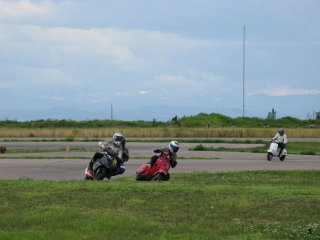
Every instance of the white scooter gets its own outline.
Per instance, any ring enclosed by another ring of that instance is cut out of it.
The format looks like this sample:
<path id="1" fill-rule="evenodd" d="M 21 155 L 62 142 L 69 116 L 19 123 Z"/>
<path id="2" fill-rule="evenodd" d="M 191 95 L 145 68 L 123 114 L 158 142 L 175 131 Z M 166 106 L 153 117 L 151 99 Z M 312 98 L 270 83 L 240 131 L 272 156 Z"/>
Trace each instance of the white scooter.
<path id="1" fill-rule="evenodd" d="M 278 143 L 276 143 L 273 139 L 270 145 L 270 147 L 267 154 L 267 160 L 270 161 L 272 160 L 274 156 L 278 156 L 282 162 L 283 161 L 284 161 L 287 155 L 287 152 L 285 148 L 283 150 L 281 154 L 279 155 L 281 148 L 278 147 Z"/>

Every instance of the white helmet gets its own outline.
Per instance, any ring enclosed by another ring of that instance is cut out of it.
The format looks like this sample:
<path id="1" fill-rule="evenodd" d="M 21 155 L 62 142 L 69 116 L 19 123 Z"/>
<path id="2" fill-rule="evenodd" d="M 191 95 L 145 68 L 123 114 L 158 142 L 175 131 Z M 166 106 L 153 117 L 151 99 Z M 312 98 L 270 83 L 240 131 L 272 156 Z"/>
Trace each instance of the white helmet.
<path id="1" fill-rule="evenodd" d="M 120 133 L 116 133 L 112 136 L 114 137 L 112 138 L 115 145 L 120 146 L 123 142 L 125 140 L 124 136 Z"/>
<path id="2" fill-rule="evenodd" d="M 279 130 L 279 134 L 282 136 L 283 135 L 285 131 L 284 132 L 284 128 L 280 128 Z"/>
<path id="3" fill-rule="evenodd" d="M 173 153 L 174 153 L 178 152 L 179 148 L 179 143 L 176 141 L 172 141 L 170 142 L 168 147 L 170 152 Z"/>

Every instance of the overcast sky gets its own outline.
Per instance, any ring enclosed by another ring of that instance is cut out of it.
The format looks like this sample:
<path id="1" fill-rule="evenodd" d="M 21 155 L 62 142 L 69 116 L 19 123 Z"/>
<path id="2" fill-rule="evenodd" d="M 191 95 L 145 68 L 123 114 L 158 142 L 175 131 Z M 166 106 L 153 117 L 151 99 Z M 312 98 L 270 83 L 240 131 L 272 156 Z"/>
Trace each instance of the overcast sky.
<path id="1" fill-rule="evenodd" d="M 305 119 L 320 109 L 320 1 L 316 0 L 154 0 L 68 0 L 64 1 L 36 0 L 0 0 L 0 119 L 28 120 L 45 119 L 111 119 L 111 105 L 113 105 L 113 119 L 124 120 L 167 120 L 175 115 L 184 116 L 194 115 L 200 112 L 211 113 L 215 112 L 234 117 L 242 116 L 243 36 L 243 26 L 246 30 L 245 115 L 265 118 L 273 107 L 277 112 L 277 117 L 290 116 Z"/>

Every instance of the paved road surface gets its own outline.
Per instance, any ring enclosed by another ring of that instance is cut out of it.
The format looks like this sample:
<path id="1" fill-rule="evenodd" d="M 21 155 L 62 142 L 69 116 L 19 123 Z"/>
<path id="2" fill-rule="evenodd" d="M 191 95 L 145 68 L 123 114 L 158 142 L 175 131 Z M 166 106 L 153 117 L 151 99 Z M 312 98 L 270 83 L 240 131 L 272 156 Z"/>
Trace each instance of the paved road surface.
<path id="1" fill-rule="evenodd" d="M 82 149 L 80 148 L 96 149 L 96 151 L 100 151 L 100 149 L 97 142 L 4 142 L 0 143 L 0 145 L 3 145 L 10 149 L 64 149 L 68 146 L 71 148 L 75 148 Z M 167 145 L 166 143 L 156 142 L 147 142 L 143 143 L 139 142 L 128 142 L 126 146 L 127 146 L 130 151 L 138 152 L 142 151 L 150 153 L 154 148 Z M 263 146 L 263 144 L 242 144 L 220 143 L 203 143 L 201 144 L 207 147 L 211 146 L 218 147 L 227 147 L 225 148 L 232 147 L 243 148 Z M 180 151 L 186 151 L 190 148 L 193 148 L 200 143 L 182 143 Z"/>
<path id="2" fill-rule="evenodd" d="M 296 155 L 289 155 L 287 159 L 283 162 L 276 159 L 270 162 L 266 160 L 266 154 L 246 153 L 218 152 L 203 152 L 189 151 L 188 149 L 198 144 L 182 144 L 178 156 L 185 158 L 178 160 L 177 168 L 169 170 L 171 173 L 180 172 L 215 172 L 253 170 L 320 170 L 320 156 Z M 28 178 L 38 180 L 83 180 L 84 170 L 89 160 L 93 153 L 87 152 L 81 153 L 72 152 L 48 153 L 18 154 L 0 154 L 0 179 L 11 179 Z M 136 159 L 131 159 L 125 164 L 126 168 L 125 176 L 134 176 L 136 169 L 148 160 L 141 157 L 153 156 L 152 149 L 158 146 L 163 146 L 163 143 L 127 143 L 130 150 L 130 155 Z M 26 148 L 25 144 L 31 148 L 40 148 L 39 146 L 46 148 L 58 148 L 65 147 L 66 143 L 45 143 L 41 142 L 31 143 L 11 143 L 10 148 Z M 80 143 L 80 146 L 95 148 L 96 143 Z M 26 159 L 26 155 L 35 157 L 39 156 L 39 159 Z M 78 143 L 71 142 L 69 147 L 79 146 Z M 41 156 L 47 156 L 53 159 L 40 159 Z M 58 159 L 58 157 L 72 157 L 72 159 Z M 218 146 L 215 144 L 204 144 L 211 146 Z M 5 157 L 15 157 L 16 159 L 3 158 Z M 85 157 L 88 159 L 80 159 L 79 157 Z"/>

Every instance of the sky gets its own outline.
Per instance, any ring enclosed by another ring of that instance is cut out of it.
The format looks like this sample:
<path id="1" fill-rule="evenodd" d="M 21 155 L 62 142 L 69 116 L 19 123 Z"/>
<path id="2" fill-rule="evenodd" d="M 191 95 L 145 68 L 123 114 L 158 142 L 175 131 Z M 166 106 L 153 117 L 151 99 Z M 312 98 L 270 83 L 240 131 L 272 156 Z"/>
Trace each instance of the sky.
<path id="1" fill-rule="evenodd" d="M 196 115 L 200 113 L 218 113 L 233 117 L 245 116 L 265 118 L 274 107 L 278 118 L 288 116 L 304 119 L 311 118 L 320 110 L 320 1 L 316 0 L 161 0 L 61 0 L 57 1 L 43 0 L 0 0 L 0 120 L 14 120 L 23 121 L 45 119 L 65 119 L 82 120 L 101 119 L 166 121 L 177 115 L 178 117 Z M 245 60 L 245 82 L 243 90 L 243 56 Z M 245 41 L 245 56 L 242 50 Z"/>

